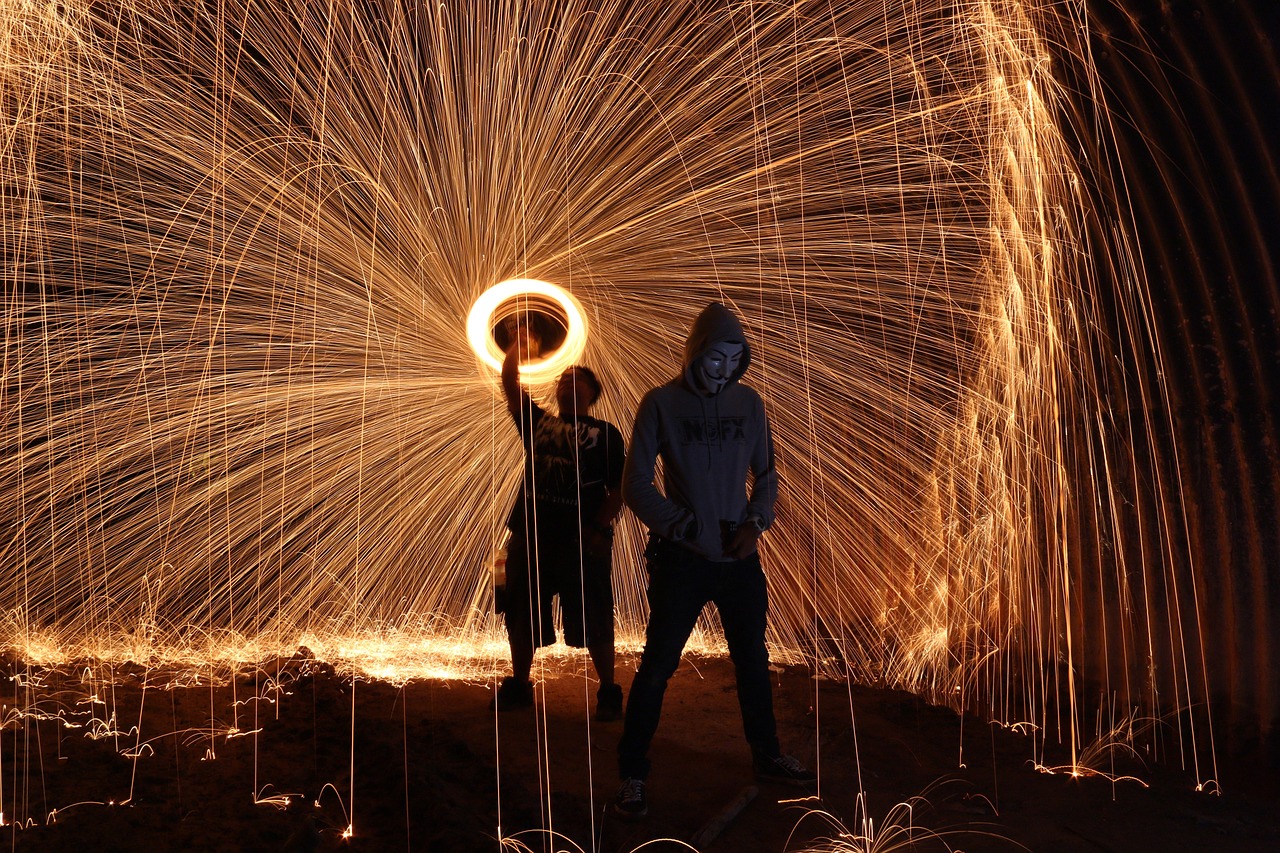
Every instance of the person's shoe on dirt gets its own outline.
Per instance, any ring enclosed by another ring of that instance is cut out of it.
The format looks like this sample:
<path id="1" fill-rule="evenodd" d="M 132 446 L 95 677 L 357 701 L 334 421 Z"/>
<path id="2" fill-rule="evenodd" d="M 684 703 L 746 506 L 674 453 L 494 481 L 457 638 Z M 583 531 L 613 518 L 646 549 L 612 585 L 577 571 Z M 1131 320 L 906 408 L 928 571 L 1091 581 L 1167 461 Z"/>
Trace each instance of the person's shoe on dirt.
<path id="1" fill-rule="evenodd" d="M 503 679 L 490 704 L 490 710 L 495 709 L 500 712 L 510 711 L 530 707 L 534 704 L 532 684 L 529 680 L 519 681 L 510 676 Z"/>
<path id="2" fill-rule="evenodd" d="M 612 722 L 621 718 L 623 711 L 623 693 L 620 685 L 616 684 L 602 685 L 597 692 L 596 720 L 602 722 Z"/>
<path id="3" fill-rule="evenodd" d="M 612 807 L 615 814 L 628 819 L 638 819 L 647 815 L 647 802 L 645 794 L 645 780 L 629 778 L 624 780 L 614 801 Z"/>
<path id="4" fill-rule="evenodd" d="M 805 786 L 815 783 L 817 778 L 816 774 L 807 768 L 797 759 L 790 755 L 780 754 L 774 757 L 770 757 L 757 754 L 754 763 L 755 774 L 758 779 L 765 781 L 771 781 L 800 786 Z"/>

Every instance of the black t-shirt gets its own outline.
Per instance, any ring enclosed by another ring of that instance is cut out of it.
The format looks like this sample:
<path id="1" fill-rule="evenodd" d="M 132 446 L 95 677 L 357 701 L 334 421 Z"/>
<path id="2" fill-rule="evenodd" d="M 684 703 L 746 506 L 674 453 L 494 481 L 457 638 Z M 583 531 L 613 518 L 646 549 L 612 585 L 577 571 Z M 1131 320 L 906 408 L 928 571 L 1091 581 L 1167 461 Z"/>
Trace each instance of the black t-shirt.
<path id="1" fill-rule="evenodd" d="M 517 422 L 525 449 L 525 471 L 520 491 L 508 520 L 508 528 L 519 534 L 536 525 L 539 534 L 577 536 L 579 522 L 591 523 L 606 497 L 606 491 L 619 489 L 625 458 L 624 440 L 618 429 L 608 422 L 582 414 L 575 421 L 564 421 L 526 398 L 524 423 Z"/>

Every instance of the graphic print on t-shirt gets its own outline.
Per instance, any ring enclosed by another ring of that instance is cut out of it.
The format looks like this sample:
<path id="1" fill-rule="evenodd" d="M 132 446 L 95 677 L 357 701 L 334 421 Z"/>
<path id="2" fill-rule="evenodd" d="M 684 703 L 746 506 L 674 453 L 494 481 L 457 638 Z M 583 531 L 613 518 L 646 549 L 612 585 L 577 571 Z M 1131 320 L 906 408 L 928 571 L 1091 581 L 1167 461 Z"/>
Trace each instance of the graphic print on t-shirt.
<path id="1" fill-rule="evenodd" d="M 534 428 L 533 445 L 536 449 L 533 459 L 533 472 L 536 494 L 540 501 L 577 506 L 580 490 L 585 491 L 602 481 L 599 472 L 584 470 L 579 481 L 579 466 L 588 466 L 590 457 L 588 453 L 599 446 L 601 427 L 580 420 L 572 424 L 553 416 L 543 416 Z"/>
<path id="2" fill-rule="evenodd" d="M 680 443 L 686 446 L 745 442 L 745 417 L 735 417 L 707 418 L 680 418 Z"/>

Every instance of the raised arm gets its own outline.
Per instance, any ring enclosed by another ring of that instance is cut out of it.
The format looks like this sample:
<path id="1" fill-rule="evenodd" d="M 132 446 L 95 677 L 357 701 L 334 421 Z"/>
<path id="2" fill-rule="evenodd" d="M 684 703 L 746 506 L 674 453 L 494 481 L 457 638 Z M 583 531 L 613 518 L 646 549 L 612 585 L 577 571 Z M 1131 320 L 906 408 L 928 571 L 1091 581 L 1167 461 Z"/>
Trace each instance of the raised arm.
<path id="1" fill-rule="evenodd" d="M 519 365 L 537 355 L 540 349 L 540 341 L 524 322 L 517 322 L 503 362 L 501 375 L 502 385 L 509 412 L 518 420 L 522 407 L 527 408 L 529 399 L 519 380 Z"/>

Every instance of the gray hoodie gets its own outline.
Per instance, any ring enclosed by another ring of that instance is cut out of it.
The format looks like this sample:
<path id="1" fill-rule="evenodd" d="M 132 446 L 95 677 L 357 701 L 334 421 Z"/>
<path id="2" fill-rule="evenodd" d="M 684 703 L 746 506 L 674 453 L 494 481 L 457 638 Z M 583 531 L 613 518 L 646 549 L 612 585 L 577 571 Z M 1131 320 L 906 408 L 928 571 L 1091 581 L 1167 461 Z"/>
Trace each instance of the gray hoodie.
<path id="1" fill-rule="evenodd" d="M 622 491 L 626 503 L 654 535 L 681 543 L 694 552 L 712 561 L 730 561 L 724 553 L 729 526 L 743 523 L 749 515 L 759 516 L 766 528 L 772 524 L 778 482 L 771 434 L 762 400 L 756 391 L 738 382 L 751 364 L 751 350 L 738 319 L 721 303 L 711 303 L 698 315 L 687 339 L 681 376 L 648 392 L 640 403 L 623 476 Z M 745 347 L 737 372 L 717 395 L 700 392 L 691 372 L 695 362 L 713 343 L 741 342 Z M 663 459 L 663 491 L 655 485 L 656 459 Z M 752 474 L 750 496 L 746 487 L 748 471 Z"/>

